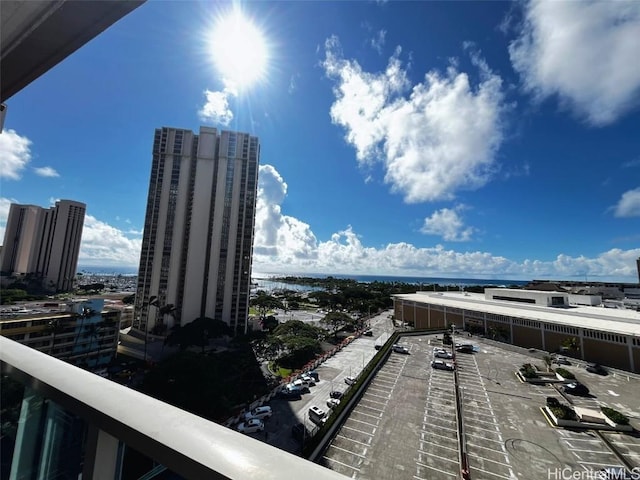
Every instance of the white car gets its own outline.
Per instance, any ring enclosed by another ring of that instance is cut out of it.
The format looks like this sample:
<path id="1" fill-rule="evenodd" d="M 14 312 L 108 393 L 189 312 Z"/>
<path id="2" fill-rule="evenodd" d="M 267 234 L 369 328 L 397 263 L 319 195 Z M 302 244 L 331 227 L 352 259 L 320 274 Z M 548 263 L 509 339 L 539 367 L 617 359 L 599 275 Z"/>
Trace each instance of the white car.
<path id="1" fill-rule="evenodd" d="M 255 408 L 249 412 L 245 413 L 244 418 L 245 420 L 249 420 L 253 418 L 261 419 L 262 420 L 266 418 L 270 418 L 273 412 L 270 406 L 261 406 Z"/>
<path id="2" fill-rule="evenodd" d="M 346 384 L 351 385 L 355 384 L 356 382 L 356 378 L 351 376 L 348 376 L 344 378 Z"/>
<path id="3" fill-rule="evenodd" d="M 435 358 L 452 359 L 453 357 L 453 355 L 449 352 L 443 349 L 437 349 L 434 354 Z"/>
<path id="4" fill-rule="evenodd" d="M 304 383 L 305 381 L 307 385 L 310 386 L 315 386 L 316 382 L 314 378 L 307 374 L 303 374 L 300 378 Z"/>
<path id="5" fill-rule="evenodd" d="M 340 400 L 336 398 L 329 398 L 326 403 L 329 408 L 333 408 L 338 406 L 340 404 Z"/>
<path id="6" fill-rule="evenodd" d="M 392 346 L 393 352 L 405 354 L 409 354 L 410 353 L 408 348 L 402 345 L 396 344 Z"/>
<path id="7" fill-rule="evenodd" d="M 454 364 L 450 362 L 446 362 L 442 360 L 434 360 L 431 364 L 432 368 L 437 369 L 447 370 L 451 371 L 455 369 L 455 368 Z"/>
<path id="8" fill-rule="evenodd" d="M 256 418 L 252 418 L 239 424 L 237 428 L 239 432 L 244 433 L 251 433 L 260 432 L 264 430 L 264 424 L 261 419 Z"/>

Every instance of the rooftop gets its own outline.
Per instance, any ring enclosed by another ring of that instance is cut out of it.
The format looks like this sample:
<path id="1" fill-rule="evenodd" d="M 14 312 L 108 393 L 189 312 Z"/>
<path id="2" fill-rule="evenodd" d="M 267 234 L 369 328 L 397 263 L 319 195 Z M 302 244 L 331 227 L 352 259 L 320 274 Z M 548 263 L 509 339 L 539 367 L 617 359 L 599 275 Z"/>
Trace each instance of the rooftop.
<path id="1" fill-rule="evenodd" d="M 483 294 L 460 292 L 427 292 L 423 291 L 410 294 L 399 294 L 394 296 L 401 299 L 421 303 L 428 302 L 432 304 L 464 309 L 474 309 L 488 313 L 569 326 L 574 327 L 605 331 L 618 334 L 640 336 L 640 312 L 632 310 L 612 309 L 595 306 L 570 306 L 569 308 L 547 307 L 518 303 L 517 305 L 507 301 L 487 300 Z"/>

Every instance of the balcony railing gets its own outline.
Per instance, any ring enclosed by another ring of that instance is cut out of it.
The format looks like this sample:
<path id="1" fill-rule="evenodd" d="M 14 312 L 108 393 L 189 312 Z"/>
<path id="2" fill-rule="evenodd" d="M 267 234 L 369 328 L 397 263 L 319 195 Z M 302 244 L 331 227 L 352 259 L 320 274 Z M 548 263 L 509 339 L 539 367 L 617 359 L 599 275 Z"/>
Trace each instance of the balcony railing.
<path id="1" fill-rule="evenodd" d="M 40 469 L 38 478 L 51 478 L 45 470 L 61 463 L 54 455 L 69 455 L 65 448 L 56 447 L 56 443 L 69 438 L 63 430 L 74 427 L 62 411 L 85 422 L 87 428 L 86 440 L 83 446 L 82 479 L 118 479 L 120 475 L 123 444 L 138 451 L 186 479 L 218 478 L 243 480 L 248 478 L 273 479 L 293 478 L 334 479 L 345 478 L 338 473 L 143 394 L 3 337 L 0 337 L 0 358 L 3 374 L 17 380 L 25 386 L 12 464 L 12 476 L 21 477 L 21 469 Z M 50 403 L 56 407 L 49 409 L 45 420 L 32 421 L 41 405 Z"/>

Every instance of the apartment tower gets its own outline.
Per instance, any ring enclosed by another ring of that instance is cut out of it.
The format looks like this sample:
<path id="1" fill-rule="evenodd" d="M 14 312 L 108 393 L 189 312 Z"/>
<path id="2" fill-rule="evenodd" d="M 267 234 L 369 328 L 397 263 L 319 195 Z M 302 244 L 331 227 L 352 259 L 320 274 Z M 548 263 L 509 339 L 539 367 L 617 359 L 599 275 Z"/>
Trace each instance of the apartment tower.
<path id="1" fill-rule="evenodd" d="M 47 209 L 32 205 L 11 204 L 5 232 L 3 247 L 0 256 L 0 268 L 4 274 L 28 277 L 41 283 L 44 289 L 53 292 L 71 291 L 76 273 L 82 233 L 86 209 L 86 204 L 70 200 L 61 200 L 56 202 L 55 206 Z"/>
<path id="2" fill-rule="evenodd" d="M 248 134 L 201 127 L 198 135 L 188 130 L 169 128 L 155 129 L 151 172 L 135 302 L 136 310 L 135 327 L 144 332 L 161 332 L 175 324 L 184 325 L 200 317 L 207 317 L 224 321 L 238 334 L 247 331 L 252 253 L 260 147 L 258 138 Z M 174 310 L 168 315 L 165 306 L 173 306 Z"/>

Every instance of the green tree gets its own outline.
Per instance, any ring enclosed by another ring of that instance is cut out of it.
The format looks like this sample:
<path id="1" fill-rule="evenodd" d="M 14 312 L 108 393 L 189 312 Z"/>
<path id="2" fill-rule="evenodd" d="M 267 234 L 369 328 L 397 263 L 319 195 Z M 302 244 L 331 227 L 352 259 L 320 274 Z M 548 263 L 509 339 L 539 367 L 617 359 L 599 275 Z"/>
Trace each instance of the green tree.
<path id="1" fill-rule="evenodd" d="M 342 312 L 330 312 L 319 321 L 323 324 L 327 325 L 336 339 L 337 337 L 337 332 L 346 325 L 350 324 L 353 320 L 350 316 Z"/>
<path id="2" fill-rule="evenodd" d="M 178 345 L 182 351 L 191 346 L 200 346 L 203 354 L 211 338 L 219 338 L 233 333 L 230 328 L 225 322 L 207 317 L 201 317 L 183 326 L 176 325 L 166 339 L 164 344 L 171 345 Z"/>
<path id="3" fill-rule="evenodd" d="M 260 317 L 261 323 L 265 321 L 268 312 L 275 309 L 284 309 L 284 306 L 281 300 L 260 290 L 255 298 L 251 299 L 250 305 L 257 309 Z"/>

